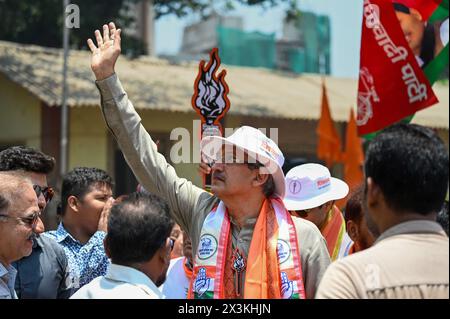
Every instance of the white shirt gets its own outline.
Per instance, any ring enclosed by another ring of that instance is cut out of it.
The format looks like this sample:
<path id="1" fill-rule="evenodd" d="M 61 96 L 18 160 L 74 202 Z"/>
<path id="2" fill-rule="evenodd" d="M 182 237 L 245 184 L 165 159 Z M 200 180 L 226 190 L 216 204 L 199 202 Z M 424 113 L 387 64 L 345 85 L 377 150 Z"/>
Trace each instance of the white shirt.
<path id="1" fill-rule="evenodd" d="M 341 245 L 338 256 L 338 259 L 348 256 L 349 251 L 353 243 L 352 239 L 350 238 L 347 232 L 345 232 Z"/>
<path id="2" fill-rule="evenodd" d="M 17 299 L 17 297 L 16 293 L 14 289 L 15 280 L 17 273 L 16 269 L 13 266 L 9 265 L 6 268 L 1 262 L 0 265 L 0 299 Z"/>
<path id="3" fill-rule="evenodd" d="M 78 290 L 70 299 L 161 299 L 164 297 L 149 277 L 143 273 L 133 268 L 115 264 L 111 264 L 105 276 L 98 277 Z"/>
<path id="4" fill-rule="evenodd" d="M 160 287 L 160 289 L 165 297 L 165 298 L 170 299 L 187 299 L 187 297 L 189 286 L 189 280 L 186 275 L 184 269 L 183 264 L 185 261 L 185 257 L 179 257 L 171 260 L 169 266 L 165 283 Z"/>

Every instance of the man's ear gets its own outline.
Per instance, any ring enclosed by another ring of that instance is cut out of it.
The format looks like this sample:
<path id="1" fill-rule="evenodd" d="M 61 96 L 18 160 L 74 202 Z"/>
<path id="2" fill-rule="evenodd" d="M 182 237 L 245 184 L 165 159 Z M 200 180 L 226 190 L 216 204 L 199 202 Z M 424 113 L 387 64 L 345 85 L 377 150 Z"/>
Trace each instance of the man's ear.
<path id="1" fill-rule="evenodd" d="M 71 195 L 68 199 L 67 202 L 70 209 L 76 212 L 80 211 L 79 210 L 79 205 L 78 200 L 75 196 Z"/>
<path id="2" fill-rule="evenodd" d="M 258 171 L 260 170 L 256 170 L 257 172 L 254 178 L 254 182 L 253 183 L 255 187 L 261 186 L 265 184 L 269 177 L 269 175 L 268 174 L 264 174 L 260 172 Z"/>
<path id="3" fill-rule="evenodd" d="M 352 240 L 354 242 L 358 241 L 359 237 L 359 232 L 356 223 L 351 220 L 349 220 L 346 225 L 347 229 L 347 232 L 349 236 Z"/>
<path id="4" fill-rule="evenodd" d="M 382 199 L 382 195 L 381 190 L 377 184 L 375 183 L 371 177 L 368 177 L 366 181 L 367 185 L 367 206 L 370 208 L 380 205 Z"/>
<path id="5" fill-rule="evenodd" d="M 410 8 L 410 14 L 414 17 L 420 21 L 424 20 L 423 19 L 421 13 L 417 10 L 413 8 Z"/>

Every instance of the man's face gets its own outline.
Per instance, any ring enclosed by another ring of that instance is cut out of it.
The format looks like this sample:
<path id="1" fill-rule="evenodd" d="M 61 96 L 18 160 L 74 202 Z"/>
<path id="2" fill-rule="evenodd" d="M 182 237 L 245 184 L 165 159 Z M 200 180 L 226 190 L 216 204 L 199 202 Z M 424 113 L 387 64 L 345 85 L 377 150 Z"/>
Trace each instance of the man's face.
<path id="1" fill-rule="evenodd" d="M 425 26 L 424 22 L 422 20 L 421 16 L 416 9 L 410 9 L 410 14 L 404 13 L 405 12 L 396 11 L 396 14 L 403 32 L 408 43 L 413 52 L 416 56 L 420 55 L 421 47 Z"/>
<path id="2" fill-rule="evenodd" d="M 192 265 L 193 259 L 192 244 L 190 239 L 187 233 L 183 231 L 183 254 L 191 263 Z"/>
<path id="3" fill-rule="evenodd" d="M 3 218 L 0 222 L 0 257 L 2 261 L 8 264 L 31 254 L 33 245 L 33 239 L 35 235 L 37 220 L 33 220 L 34 216 L 40 212 L 36 195 L 31 185 L 27 185 L 21 192 L 20 200 L 15 201 L 11 206 L 7 214 L 8 218 Z"/>
<path id="4" fill-rule="evenodd" d="M 31 180 L 33 184 L 33 185 L 37 185 L 39 186 L 43 189 L 47 187 L 48 186 L 47 181 L 47 177 L 45 174 L 33 172 L 26 172 L 26 174 Z M 38 204 L 41 211 L 42 212 L 43 212 L 47 204 L 46 200 L 43 193 L 42 192 L 38 198 Z M 41 217 L 38 219 L 38 223 L 36 227 L 36 231 L 38 234 L 42 233 L 45 229 L 45 227 L 41 218 Z"/>
<path id="5" fill-rule="evenodd" d="M 211 191 L 220 198 L 228 197 L 237 195 L 248 194 L 253 189 L 252 184 L 255 178 L 258 173 L 258 169 L 250 169 L 246 163 L 250 161 L 247 154 L 241 154 L 231 151 L 223 149 L 222 152 L 223 155 L 221 160 L 214 163 L 211 169 L 212 179 L 211 184 Z"/>
<path id="6" fill-rule="evenodd" d="M 375 237 L 369 229 L 367 223 L 366 216 L 365 218 L 364 213 L 358 225 L 359 240 L 358 240 L 361 251 L 362 250 L 366 249 L 372 246 L 376 238 Z"/>
<path id="7" fill-rule="evenodd" d="M 106 184 L 102 183 L 97 183 L 90 186 L 87 193 L 85 194 L 83 198 L 79 199 L 79 220 L 82 225 L 93 235 L 97 231 L 98 227 L 99 220 L 104 207 L 107 201 L 112 195 L 112 191 L 111 187 Z"/>
<path id="8" fill-rule="evenodd" d="M 179 225 L 175 224 L 170 235 L 171 238 L 174 239 L 175 243 L 174 242 L 174 247 L 171 253 L 171 258 L 175 258 L 183 256 L 183 238 L 181 229 Z"/>
<path id="9" fill-rule="evenodd" d="M 161 272 L 156 281 L 155 284 L 158 287 L 162 285 L 165 282 L 167 273 L 170 263 L 170 257 L 172 249 L 170 239 L 168 237 L 164 246 L 160 248 L 160 249 L 164 250 L 162 252 L 164 256 L 163 260 L 163 264 L 161 266 Z"/>
<path id="10" fill-rule="evenodd" d="M 313 223 L 320 229 L 324 226 L 327 216 L 328 213 L 331 208 L 333 202 L 329 202 L 324 204 L 317 207 L 302 211 L 293 211 L 292 210 L 291 215 L 305 219 Z"/>

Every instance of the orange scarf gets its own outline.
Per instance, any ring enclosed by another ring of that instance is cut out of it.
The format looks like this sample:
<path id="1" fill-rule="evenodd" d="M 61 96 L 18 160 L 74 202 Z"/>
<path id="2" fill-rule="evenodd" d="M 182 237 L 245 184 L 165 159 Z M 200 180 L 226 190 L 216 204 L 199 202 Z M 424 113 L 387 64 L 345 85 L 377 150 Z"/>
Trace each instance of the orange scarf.
<path id="1" fill-rule="evenodd" d="M 321 232 L 325 239 L 327 243 L 328 250 L 331 260 L 334 261 L 338 258 L 339 251 L 345 231 L 345 221 L 342 214 L 334 204 L 332 208 L 328 214 L 326 224 L 322 228 Z"/>
<path id="2" fill-rule="evenodd" d="M 305 298 L 302 272 L 297 237 L 294 224 L 290 215 L 279 198 L 264 201 L 254 229 L 248 257 L 244 287 L 244 298 L 258 299 L 287 298 Z M 205 296 L 219 298 L 236 298 L 232 269 L 233 257 L 231 234 L 225 236 L 224 231 L 231 232 L 226 212 L 225 218 L 216 222 L 222 224 L 219 238 L 228 238 L 217 242 L 226 243 L 226 247 L 219 247 L 218 259 L 215 268 L 208 266 L 212 263 L 197 259 L 194 268 L 194 276 L 191 282 L 190 298 L 195 297 L 194 293 L 195 279 L 201 268 L 202 273 L 201 277 L 204 281 L 204 270 L 210 276 L 214 276 L 214 291 L 210 290 L 209 294 L 201 294 Z M 202 232 L 210 236 L 210 231 L 202 229 Z M 216 214 L 212 219 L 217 218 L 217 210 L 209 214 Z M 199 265 L 202 261 L 205 266 Z M 209 223 L 205 221 L 204 226 Z M 275 212 L 274 204 L 277 208 Z"/>

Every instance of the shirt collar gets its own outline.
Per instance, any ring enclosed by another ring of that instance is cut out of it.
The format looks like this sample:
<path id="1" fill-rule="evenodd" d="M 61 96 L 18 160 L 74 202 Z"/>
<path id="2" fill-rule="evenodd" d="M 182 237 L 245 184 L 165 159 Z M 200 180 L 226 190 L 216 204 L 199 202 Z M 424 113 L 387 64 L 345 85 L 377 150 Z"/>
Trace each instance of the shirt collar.
<path id="1" fill-rule="evenodd" d="M 75 242 L 79 242 L 71 236 L 64 227 L 62 223 L 63 222 L 60 222 L 57 229 L 55 233 L 55 238 L 56 242 L 60 243 L 66 239 L 68 237 L 73 241 Z"/>
<path id="2" fill-rule="evenodd" d="M 6 268 L 1 262 L 0 264 L 0 278 L 4 277 L 5 275 L 9 275 L 9 278 L 15 278 L 15 277 L 17 273 L 16 269 L 11 265 L 6 266 Z"/>
<path id="3" fill-rule="evenodd" d="M 115 264 L 110 264 L 107 272 L 105 278 L 115 281 L 127 283 L 134 285 L 140 288 L 145 292 L 150 295 L 156 295 L 160 298 L 163 298 L 163 295 L 149 277 L 140 271 L 134 268 L 129 267 Z"/>
<path id="4" fill-rule="evenodd" d="M 377 243 L 382 240 L 396 235 L 417 233 L 430 233 L 439 235 L 446 236 L 444 232 L 442 227 L 436 222 L 427 220 L 415 220 L 413 221 L 407 221 L 396 225 L 390 228 L 381 234 L 375 243 Z"/>

